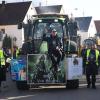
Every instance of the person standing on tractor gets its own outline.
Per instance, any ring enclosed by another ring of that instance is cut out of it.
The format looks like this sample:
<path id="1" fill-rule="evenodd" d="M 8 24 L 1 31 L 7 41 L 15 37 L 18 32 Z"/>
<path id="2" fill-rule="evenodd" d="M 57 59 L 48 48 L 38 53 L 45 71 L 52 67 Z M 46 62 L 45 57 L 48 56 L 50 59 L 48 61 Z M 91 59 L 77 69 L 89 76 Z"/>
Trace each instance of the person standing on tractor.
<path id="1" fill-rule="evenodd" d="M 57 32 L 54 28 L 51 33 L 50 37 L 48 41 L 48 53 L 51 59 L 52 63 L 52 65 L 50 69 L 54 68 L 55 75 L 54 73 L 55 80 L 57 80 L 57 72 L 60 60 L 61 60 L 61 54 L 62 56 L 61 52 L 62 53 L 60 49 L 61 49 L 62 45 L 60 40 L 57 34 Z"/>
<path id="2" fill-rule="evenodd" d="M 99 52 L 95 47 L 95 45 L 92 45 L 91 48 L 87 49 L 86 55 L 87 59 L 86 64 L 86 74 L 87 84 L 87 88 L 91 88 L 90 87 L 92 83 L 92 88 L 95 89 L 96 89 L 95 82 L 96 84 L 96 76 L 98 73 L 98 62 L 99 56 Z M 90 79 L 91 76 L 92 79 Z"/>
<path id="3" fill-rule="evenodd" d="M 75 39 L 77 35 L 77 30 L 78 32 L 79 28 L 78 24 L 73 17 L 71 18 L 70 19 L 68 23 L 68 35 L 69 35 L 71 40 L 75 41 L 77 39 Z"/>

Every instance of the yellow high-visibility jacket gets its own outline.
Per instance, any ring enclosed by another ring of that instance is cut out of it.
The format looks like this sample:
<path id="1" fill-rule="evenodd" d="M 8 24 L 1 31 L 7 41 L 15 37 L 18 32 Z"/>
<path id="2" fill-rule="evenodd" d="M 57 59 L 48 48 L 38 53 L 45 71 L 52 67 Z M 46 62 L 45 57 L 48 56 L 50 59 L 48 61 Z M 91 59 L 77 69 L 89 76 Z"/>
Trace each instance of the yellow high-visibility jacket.
<path id="1" fill-rule="evenodd" d="M 5 58 L 3 52 L 3 50 L 0 50 L 0 63 L 1 65 L 5 65 Z"/>
<path id="2" fill-rule="evenodd" d="M 96 64 L 98 67 L 98 63 L 99 51 L 98 50 L 95 50 L 96 60 Z M 90 53 L 90 49 L 87 49 L 87 51 L 86 56 L 88 60 Z M 88 64 L 88 61 L 86 61 L 86 64 Z"/>

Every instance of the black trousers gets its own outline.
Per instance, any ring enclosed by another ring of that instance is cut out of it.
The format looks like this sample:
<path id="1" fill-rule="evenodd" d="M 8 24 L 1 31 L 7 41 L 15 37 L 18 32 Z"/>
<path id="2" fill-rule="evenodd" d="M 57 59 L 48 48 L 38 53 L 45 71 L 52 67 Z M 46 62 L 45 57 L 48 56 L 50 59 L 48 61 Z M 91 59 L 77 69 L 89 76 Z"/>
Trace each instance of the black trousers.
<path id="1" fill-rule="evenodd" d="M 91 63 L 87 65 L 86 68 L 86 77 L 87 83 L 89 86 L 92 82 L 92 86 L 95 86 L 96 80 L 96 76 L 98 72 L 98 68 L 95 63 Z"/>
<path id="2" fill-rule="evenodd" d="M 1 80 L 0 82 L 0 88 L 1 86 Z"/>
<path id="3" fill-rule="evenodd" d="M 6 81 L 6 69 L 5 65 L 2 65 L 2 67 L 0 67 L 0 81 Z"/>
<path id="4" fill-rule="evenodd" d="M 91 75 L 89 74 L 86 75 L 87 83 L 89 86 L 92 82 L 92 86 L 95 86 L 96 79 L 96 75 L 94 74 Z"/>
<path id="5" fill-rule="evenodd" d="M 86 74 L 86 60 L 83 60 L 83 74 Z"/>
<path id="6" fill-rule="evenodd" d="M 55 50 L 50 51 L 49 54 L 50 57 L 53 64 L 54 65 L 60 64 L 59 63 L 61 59 L 61 55 L 59 50 L 53 49 Z M 54 58 L 57 57 L 57 59 Z"/>
<path id="7" fill-rule="evenodd" d="M 54 71 L 53 72 L 55 80 L 57 80 L 57 74 L 58 66 L 60 62 L 61 58 L 61 54 L 59 50 L 53 49 L 55 50 L 50 51 L 49 54 L 49 55 L 51 59 L 52 63 L 51 70 L 53 67 Z M 58 59 L 55 59 L 56 58 Z"/>

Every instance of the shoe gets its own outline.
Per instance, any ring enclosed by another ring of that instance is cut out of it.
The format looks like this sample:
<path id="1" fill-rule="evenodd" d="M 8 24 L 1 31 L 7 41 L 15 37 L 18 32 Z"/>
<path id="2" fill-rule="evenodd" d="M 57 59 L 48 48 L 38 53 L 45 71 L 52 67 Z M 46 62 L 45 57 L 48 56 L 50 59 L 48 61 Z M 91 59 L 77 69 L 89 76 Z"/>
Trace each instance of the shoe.
<path id="1" fill-rule="evenodd" d="M 6 86 L 3 86 L 3 88 L 8 88 L 8 85 L 4 85 Z"/>
<path id="2" fill-rule="evenodd" d="M 1 86 L 0 88 L 0 93 L 1 91 Z"/>
<path id="3" fill-rule="evenodd" d="M 87 88 L 90 88 L 90 85 L 87 85 Z"/>
<path id="4" fill-rule="evenodd" d="M 92 85 L 92 89 L 96 89 L 96 88 L 95 84 L 93 87 Z"/>

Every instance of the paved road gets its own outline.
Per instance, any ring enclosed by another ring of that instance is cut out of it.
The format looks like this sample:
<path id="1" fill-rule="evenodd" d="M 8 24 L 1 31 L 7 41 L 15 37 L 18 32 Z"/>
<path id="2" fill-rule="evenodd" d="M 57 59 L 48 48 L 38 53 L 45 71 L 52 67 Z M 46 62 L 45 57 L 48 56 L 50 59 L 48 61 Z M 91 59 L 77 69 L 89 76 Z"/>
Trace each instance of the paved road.
<path id="1" fill-rule="evenodd" d="M 94 89 L 88 89 L 86 88 L 86 84 L 80 84 L 82 85 L 78 88 L 80 89 L 71 90 L 65 89 L 65 87 L 64 86 L 60 87 L 50 87 L 46 88 L 32 89 L 24 91 L 20 91 L 16 89 L 15 82 L 12 82 L 8 76 L 7 82 L 9 83 L 8 85 L 10 86 L 7 88 L 3 88 L 3 90 L 0 94 L 0 100 L 100 100 L 100 83 L 97 84 L 97 88 L 96 90 Z"/>

